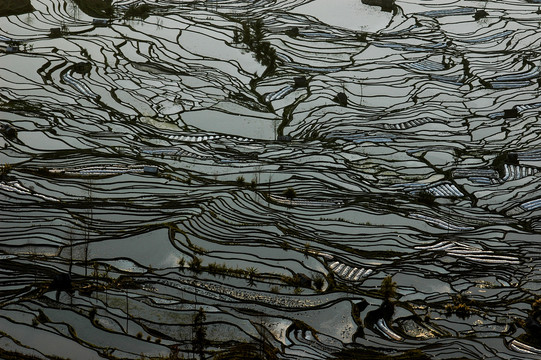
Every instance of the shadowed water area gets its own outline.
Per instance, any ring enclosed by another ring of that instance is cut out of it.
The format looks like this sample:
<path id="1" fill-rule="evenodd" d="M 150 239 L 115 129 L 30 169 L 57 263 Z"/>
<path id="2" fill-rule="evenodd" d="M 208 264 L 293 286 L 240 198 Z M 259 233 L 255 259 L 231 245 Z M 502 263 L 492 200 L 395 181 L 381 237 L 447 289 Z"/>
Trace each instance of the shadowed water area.
<path id="1" fill-rule="evenodd" d="M 145 358 L 268 359 L 537 359 L 541 357 L 541 198 L 540 79 L 541 14 L 536 1 L 410 1 L 382 2 L 343 0 L 178 1 L 34 0 L 18 8 L 7 0 L 0 25 L 0 357 L 30 359 L 140 359 Z"/>

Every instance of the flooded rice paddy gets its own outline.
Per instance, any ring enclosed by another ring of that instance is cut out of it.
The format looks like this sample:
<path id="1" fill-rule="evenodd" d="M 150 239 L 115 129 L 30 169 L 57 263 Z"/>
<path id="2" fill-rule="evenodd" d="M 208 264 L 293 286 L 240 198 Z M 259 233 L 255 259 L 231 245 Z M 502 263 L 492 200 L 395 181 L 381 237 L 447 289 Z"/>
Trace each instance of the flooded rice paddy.
<path id="1" fill-rule="evenodd" d="M 33 12 L 0 17 L 0 164 L 0 357 L 96 359 L 184 358 L 339 359 L 351 358 L 474 359 L 539 359 L 541 351 L 541 247 L 540 131 L 541 17 L 536 1 L 397 1 L 389 11 L 353 0 L 166 1 L 32 0 Z"/>

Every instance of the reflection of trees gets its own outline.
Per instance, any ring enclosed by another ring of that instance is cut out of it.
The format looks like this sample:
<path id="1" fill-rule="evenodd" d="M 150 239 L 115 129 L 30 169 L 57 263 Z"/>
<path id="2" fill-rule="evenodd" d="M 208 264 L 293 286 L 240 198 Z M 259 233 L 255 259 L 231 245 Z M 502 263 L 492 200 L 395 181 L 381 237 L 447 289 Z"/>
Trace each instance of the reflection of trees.
<path id="1" fill-rule="evenodd" d="M 88 207 L 88 216 L 87 223 L 85 227 L 84 253 L 85 278 L 88 274 L 88 263 L 89 253 L 90 231 L 90 227 L 92 226 L 93 212 L 92 213 L 93 207 L 92 191 L 91 187 L 92 183 L 89 179 L 88 186 L 88 196 L 86 200 Z"/>
<path id="2" fill-rule="evenodd" d="M 112 17 L 114 13 L 114 9 L 112 4 L 112 0 L 70 0 L 76 4 L 78 9 L 79 9 L 89 16 L 99 18 L 107 18 Z"/>
<path id="3" fill-rule="evenodd" d="M 205 349 L 209 343 L 206 336 L 206 328 L 204 324 L 206 317 L 205 313 L 202 307 L 200 307 L 197 312 L 194 316 L 193 321 L 193 335 L 192 346 L 193 352 L 198 354 L 200 359 L 205 359 Z"/>
<path id="4" fill-rule="evenodd" d="M 30 0 L 2 0 L 0 3 L 0 16 L 17 15 L 27 13 L 34 11 L 34 9 L 31 4 Z"/>

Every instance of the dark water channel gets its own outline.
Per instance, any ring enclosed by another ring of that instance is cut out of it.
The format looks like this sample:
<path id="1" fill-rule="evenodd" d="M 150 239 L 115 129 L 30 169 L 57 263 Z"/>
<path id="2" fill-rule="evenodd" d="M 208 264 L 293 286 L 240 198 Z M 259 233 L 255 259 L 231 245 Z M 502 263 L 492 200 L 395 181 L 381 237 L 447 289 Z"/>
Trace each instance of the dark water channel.
<path id="1" fill-rule="evenodd" d="M 106 1 L 31 0 L 34 12 L 0 17 L 0 297 L 0 357 L 96 359 L 103 358 L 234 358 L 327 359 L 407 356 L 417 359 L 541 359 L 540 287 L 541 246 L 540 131 L 541 17 L 537 4 L 524 1 L 397 1 L 391 12 L 353 0 L 167 1 Z M 396 285 L 396 294 L 381 286 L 388 275 Z"/>

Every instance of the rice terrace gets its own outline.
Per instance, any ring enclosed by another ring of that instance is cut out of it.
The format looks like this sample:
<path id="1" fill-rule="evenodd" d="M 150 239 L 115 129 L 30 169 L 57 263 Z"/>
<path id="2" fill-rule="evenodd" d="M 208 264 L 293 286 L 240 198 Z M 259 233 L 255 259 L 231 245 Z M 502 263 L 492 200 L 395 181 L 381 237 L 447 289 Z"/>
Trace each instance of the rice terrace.
<path id="1" fill-rule="evenodd" d="M 1 0 L 0 15 L 0 359 L 261 359 L 397 360 L 462 359 L 541 359 L 541 2 L 537 0 L 190 0 Z"/>

